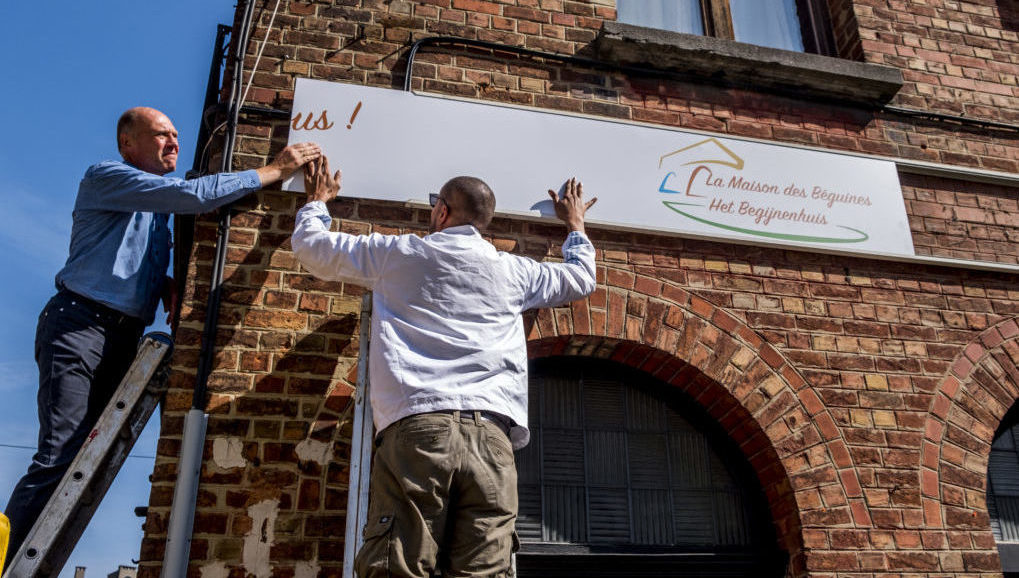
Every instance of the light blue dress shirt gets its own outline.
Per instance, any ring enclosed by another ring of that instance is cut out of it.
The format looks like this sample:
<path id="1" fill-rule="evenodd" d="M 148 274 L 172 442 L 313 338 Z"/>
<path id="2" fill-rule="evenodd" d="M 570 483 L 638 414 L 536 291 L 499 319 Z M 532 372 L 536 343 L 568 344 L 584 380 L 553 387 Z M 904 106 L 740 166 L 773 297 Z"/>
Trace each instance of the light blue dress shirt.
<path id="1" fill-rule="evenodd" d="M 169 213 L 196 214 L 213 210 L 261 187 L 261 181 L 254 170 L 237 173 L 224 173 L 188 180 L 151 174 L 120 161 L 106 161 L 89 167 L 81 181 L 74 209 L 69 255 L 64 267 L 56 276 L 57 285 L 148 323 L 152 323 L 164 284 L 170 256 L 171 238 L 168 226 Z"/>
<path id="2" fill-rule="evenodd" d="M 509 434 L 515 449 L 525 446 L 529 439 L 527 415 L 527 351 L 522 312 L 534 308 L 558 306 L 587 296 L 596 288 L 595 249 L 584 234 L 571 231 L 562 246 L 563 262 L 540 262 L 521 256 L 497 251 L 472 225 L 460 225 L 421 237 L 413 235 L 353 235 L 329 231 L 330 219 L 324 202 L 310 202 L 298 211 L 292 242 L 294 254 L 309 272 L 321 279 L 354 283 L 373 290 L 369 363 L 371 404 L 377 432 L 405 416 L 442 410 L 481 410 L 499 413 L 515 422 Z"/>

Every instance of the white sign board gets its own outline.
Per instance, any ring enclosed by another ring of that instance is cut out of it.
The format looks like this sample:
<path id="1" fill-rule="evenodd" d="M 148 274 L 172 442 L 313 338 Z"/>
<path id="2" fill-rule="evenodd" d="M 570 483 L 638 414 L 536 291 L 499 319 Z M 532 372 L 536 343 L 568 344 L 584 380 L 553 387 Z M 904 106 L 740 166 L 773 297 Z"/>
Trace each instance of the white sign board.
<path id="1" fill-rule="evenodd" d="M 588 222 L 632 229 L 863 254 L 915 255 L 896 169 L 892 162 L 764 143 L 539 110 L 418 95 L 401 91 L 304 79 L 297 79 L 289 142 L 318 141 L 334 168 L 343 168 L 342 195 L 383 200 L 424 202 L 451 177 L 468 174 L 485 180 L 496 193 L 497 211 L 554 218 L 546 190 L 559 188 L 567 178 L 576 177 L 583 182 L 585 197 L 600 199 L 588 214 Z M 283 185 L 287 190 L 302 190 L 300 175 Z"/>

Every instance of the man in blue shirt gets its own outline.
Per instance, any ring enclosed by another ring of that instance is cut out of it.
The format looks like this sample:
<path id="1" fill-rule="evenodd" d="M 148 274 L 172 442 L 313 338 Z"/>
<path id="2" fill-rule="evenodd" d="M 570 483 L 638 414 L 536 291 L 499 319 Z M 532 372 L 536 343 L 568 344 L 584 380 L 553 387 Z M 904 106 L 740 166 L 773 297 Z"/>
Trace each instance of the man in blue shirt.
<path id="1" fill-rule="evenodd" d="M 37 401 L 40 424 L 38 449 L 26 474 L 16 486 L 4 511 L 12 524 L 8 551 L 12 559 L 132 362 L 143 328 L 152 322 L 161 296 L 168 311 L 172 311 L 169 280 L 166 274 L 170 256 L 171 238 L 168 223 L 170 213 L 203 213 L 222 206 L 260 188 L 278 182 L 321 155 L 318 145 L 306 142 L 285 147 L 267 166 L 248 171 L 211 175 L 189 181 L 163 176 L 175 169 L 179 150 L 176 130 L 167 116 L 153 108 L 137 107 L 124 112 L 117 125 L 118 149 L 124 161 L 105 161 L 90 167 L 81 181 L 74 208 L 69 257 L 55 280 L 58 291 L 40 314 L 34 352 L 41 376 Z"/>

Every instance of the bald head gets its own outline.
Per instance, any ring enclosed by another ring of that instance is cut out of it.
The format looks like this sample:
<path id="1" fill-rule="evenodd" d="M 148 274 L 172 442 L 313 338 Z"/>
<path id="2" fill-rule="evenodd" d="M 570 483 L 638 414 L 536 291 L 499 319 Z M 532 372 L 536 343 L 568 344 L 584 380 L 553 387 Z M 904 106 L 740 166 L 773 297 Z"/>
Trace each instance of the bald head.
<path id="1" fill-rule="evenodd" d="M 493 218 L 495 207 L 495 199 L 494 194 L 488 185 L 478 178 L 466 176 L 458 176 L 448 181 L 440 191 L 440 196 L 444 198 L 452 214 L 453 222 L 457 224 L 471 224 L 480 231 L 485 230 Z"/>
<path id="2" fill-rule="evenodd" d="M 120 117 L 117 124 L 117 137 L 118 149 L 125 161 L 145 171 L 161 175 L 175 170 L 178 151 L 177 131 L 168 117 L 157 109 L 146 107 L 135 107 L 124 112 Z"/>
<path id="3" fill-rule="evenodd" d="M 117 127 L 117 138 L 118 150 L 122 150 L 124 138 L 133 130 L 138 126 L 140 119 L 157 115 L 163 115 L 160 111 L 147 107 L 134 107 L 123 112 L 118 120 Z"/>

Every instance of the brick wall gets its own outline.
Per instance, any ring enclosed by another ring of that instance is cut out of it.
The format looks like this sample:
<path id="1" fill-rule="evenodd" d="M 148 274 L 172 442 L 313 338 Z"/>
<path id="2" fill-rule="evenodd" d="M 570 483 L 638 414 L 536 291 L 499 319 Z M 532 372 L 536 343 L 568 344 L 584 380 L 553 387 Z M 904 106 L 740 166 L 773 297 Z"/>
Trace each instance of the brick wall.
<path id="1" fill-rule="evenodd" d="M 598 249 L 598 290 L 587 300 L 527 317 L 531 357 L 566 353 L 611 358 L 692 393 L 739 443 L 763 484 L 782 546 L 793 554 L 790 575 L 978 575 L 1001 570 L 983 503 L 986 465 L 993 430 L 1019 394 L 1019 293 L 1014 275 L 759 248 L 594 229 L 589 232 Z M 262 191 L 235 208 L 209 406 L 210 419 L 191 557 L 192 576 L 339 576 L 342 560 L 351 431 L 349 410 L 357 369 L 360 287 L 316 281 L 298 268 L 287 241 L 301 200 L 288 192 Z M 1011 172 L 1019 172 L 1019 139 L 1013 130 L 984 130 L 696 83 L 638 78 L 465 49 L 429 49 L 418 56 L 411 85 L 419 90 L 753 137 Z M 248 100 L 288 110 L 297 76 L 396 88 L 402 86 L 408 44 L 424 36 L 453 35 L 564 53 L 588 54 L 603 20 L 615 18 L 614 0 L 338 0 L 282 3 Z M 1007 1 L 831 0 L 838 44 L 843 56 L 901 67 L 907 81 L 895 104 L 1017 122 L 1017 17 Z M 899 176 L 918 254 L 1016 264 L 1016 189 L 905 174 Z M 158 452 L 139 576 L 158 576 L 185 412 L 190 406 L 215 240 L 215 217 L 199 219 Z M 335 229 L 351 232 L 424 233 L 429 214 L 393 203 L 346 200 L 331 204 Z M 489 232 L 496 247 L 538 258 L 557 255 L 562 227 L 497 218 Z M 250 116 L 242 121 L 234 166 L 256 167 L 285 144 L 288 123 Z M 251 36 L 263 39 L 271 5 Z"/>
<path id="2" fill-rule="evenodd" d="M 901 103 L 920 108 L 1015 122 L 1019 117 L 1019 88 L 1017 84 L 1019 65 L 1015 2 L 994 0 L 944 1 L 928 2 L 921 0 L 856 0 L 853 7 L 860 26 L 865 61 L 891 65 L 901 69 L 908 83 L 899 98 Z"/>
<path id="3" fill-rule="evenodd" d="M 939 178 L 904 175 L 900 177 L 913 234 L 914 246 L 917 254 L 941 257 L 1016 263 L 1019 256 L 1019 228 L 1019 189 Z"/>

